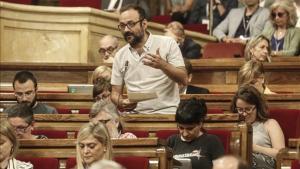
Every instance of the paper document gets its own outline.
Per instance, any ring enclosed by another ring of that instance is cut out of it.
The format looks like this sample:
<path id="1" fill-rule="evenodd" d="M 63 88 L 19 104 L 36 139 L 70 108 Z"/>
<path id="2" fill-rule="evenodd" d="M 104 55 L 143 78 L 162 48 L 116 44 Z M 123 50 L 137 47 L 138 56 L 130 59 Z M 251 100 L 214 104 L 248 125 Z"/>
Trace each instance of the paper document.
<path id="1" fill-rule="evenodd" d="M 154 92 L 128 92 L 127 95 L 128 93 L 128 98 L 130 102 L 137 102 L 144 101 L 152 99 L 156 99 L 157 98 L 157 94 Z"/>

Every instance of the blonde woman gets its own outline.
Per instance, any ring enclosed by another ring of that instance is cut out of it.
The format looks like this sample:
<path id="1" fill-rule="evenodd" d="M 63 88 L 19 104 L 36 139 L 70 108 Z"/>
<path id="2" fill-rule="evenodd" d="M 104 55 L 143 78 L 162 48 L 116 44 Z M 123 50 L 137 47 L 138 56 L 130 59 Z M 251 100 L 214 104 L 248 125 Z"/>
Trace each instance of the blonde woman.
<path id="1" fill-rule="evenodd" d="M 92 78 L 92 83 L 95 84 L 96 84 L 98 80 L 103 78 L 107 80 L 110 80 L 111 78 L 112 71 L 111 68 L 104 65 L 98 67 L 93 71 Z"/>
<path id="2" fill-rule="evenodd" d="M 297 20 L 296 9 L 291 1 L 285 0 L 281 1 L 277 1 L 272 4 L 270 8 L 271 15 L 270 16 L 271 23 L 266 25 L 262 33 L 264 35 L 270 40 L 270 44 L 272 51 L 272 55 L 285 56 L 298 56 L 300 51 L 300 29 L 295 27 Z"/>
<path id="3" fill-rule="evenodd" d="M 245 50 L 245 57 L 246 61 L 253 60 L 263 62 L 271 62 L 271 56 L 270 58 L 271 50 L 269 44 L 269 40 L 265 36 L 261 35 L 250 40 L 247 44 Z"/>
<path id="4" fill-rule="evenodd" d="M 9 124 L 7 120 L 1 120 L 0 123 L 0 168 L 3 169 L 33 169 L 33 165 L 29 163 L 27 163 L 20 161 L 16 160 L 14 157 L 18 148 L 19 143 L 18 143 L 13 127 Z"/>
<path id="5" fill-rule="evenodd" d="M 276 94 L 270 90 L 266 85 L 265 74 L 264 70 L 263 63 L 258 61 L 253 60 L 249 60 L 251 61 L 246 62 L 240 69 L 238 73 L 238 87 L 242 86 L 243 85 L 248 84 L 252 85 L 258 89 L 261 93 L 268 94 Z"/>
<path id="6" fill-rule="evenodd" d="M 104 123 L 99 122 L 95 123 L 89 122 L 91 123 L 84 124 L 80 129 L 77 138 L 77 143 L 76 147 L 77 151 L 77 169 L 89 169 L 93 164 L 98 162 L 102 160 L 103 159 L 111 160 L 112 158 L 112 147 L 110 138 L 109 133 Z"/>

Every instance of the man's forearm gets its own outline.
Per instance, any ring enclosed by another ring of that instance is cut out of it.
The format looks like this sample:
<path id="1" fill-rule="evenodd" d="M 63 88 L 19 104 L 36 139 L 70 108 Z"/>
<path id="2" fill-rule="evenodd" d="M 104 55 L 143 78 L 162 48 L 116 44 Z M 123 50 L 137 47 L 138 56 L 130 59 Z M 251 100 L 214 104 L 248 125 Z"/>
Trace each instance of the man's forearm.
<path id="1" fill-rule="evenodd" d="M 172 65 L 169 63 L 165 63 L 165 64 L 161 69 L 168 77 L 174 81 L 183 85 L 187 85 L 188 81 L 188 77 L 186 71 L 184 67 L 176 67 Z"/>

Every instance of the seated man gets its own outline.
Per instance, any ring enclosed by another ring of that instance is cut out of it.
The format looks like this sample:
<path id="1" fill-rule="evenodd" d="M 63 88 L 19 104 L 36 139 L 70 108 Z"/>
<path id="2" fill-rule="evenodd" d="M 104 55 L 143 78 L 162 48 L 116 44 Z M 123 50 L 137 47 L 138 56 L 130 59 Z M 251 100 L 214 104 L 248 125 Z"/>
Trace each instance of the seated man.
<path id="1" fill-rule="evenodd" d="M 254 37 L 261 33 L 264 28 L 265 25 L 269 18 L 269 10 L 265 8 L 259 7 L 259 0 L 245 0 L 244 2 L 246 7 L 232 9 L 227 16 L 213 31 L 213 35 L 217 37 L 219 41 L 222 41 L 227 43 L 231 42 L 238 43 L 246 43 L 246 42 L 249 38 Z"/>
<path id="2" fill-rule="evenodd" d="M 99 42 L 99 49 L 98 51 L 100 55 L 101 56 L 104 63 L 112 63 L 113 61 L 114 56 L 118 48 L 119 44 L 119 43 L 117 38 L 111 35 L 106 35 L 100 39 Z"/>
<path id="3" fill-rule="evenodd" d="M 179 46 L 182 54 L 184 58 L 191 59 L 197 59 L 201 57 L 201 46 L 195 42 L 190 38 L 187 38 L 185 35 L 184 29 L 182 24 L 178 22 L 174 21 L 173 21 L 166 26 L 165 33 L 166 36 L 169 36 L 175 39 Z"/>
<path id="4" fill-rule="evenodd" d="M 30 107 L 25 103 L 21 103 L 11 107 L 11 111 L 8 115 L 8 121 L 15 130 L 17 138 L 20 139 L 47 139 L 47 137 L 43 135 L 33 135 L 32 132 L 34 128 L 34 118 L 32 108 Z"/>
<path id="5" fill-rule="evenodd" d="M 15 76 L 13 82 L 13 86 L 15 95 L 18 103 L 25 103 L 32 108 L 34 114 L 53 114 L 57 113 L 56 109 L 47 105 L 43 103 L 37 102 L 37 95 L 38 89 L 37 84 L 37 80 L 31 72 L 27 71 L 19 71 Z M 11 111 L 11 107 L 5 109 L 4 112 L 9 114 Z"/>

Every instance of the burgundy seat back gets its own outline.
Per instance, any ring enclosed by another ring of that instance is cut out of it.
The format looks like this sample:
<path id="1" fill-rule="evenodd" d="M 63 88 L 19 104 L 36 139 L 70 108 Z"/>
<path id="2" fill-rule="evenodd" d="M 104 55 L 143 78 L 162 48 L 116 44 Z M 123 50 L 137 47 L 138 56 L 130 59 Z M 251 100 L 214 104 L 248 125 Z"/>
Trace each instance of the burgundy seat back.
<path id="1" fill-rule="evenodd" d="M 285 138 L 286 145 L 288 145 L 288 139 L 291 138 L 299 138 L 300 136 L 300 110 L 292 109 L 270 109 L 270 118 L 277 120 L 283 131 Z"/>
<path id="2" fill-rule="evenodd" d="M 145 157 L 137 157 L 133 156 L 130 156 L 126 157 L 115 157 L 115 161 L 127 169 L 148 169 L 149 167 L 149 159 Z"/>
<path id="3" fill-rule="evenodd" d="M 68 158 L 66 161 L 66 169 L 71 169 L 75 167 L 76 163 L 76 158 Z"/>
<path id="4" fill-rule="evenodd" d="M 300 169 L 300 160 L 293 160 L 292 162 L 291 169 Z"/>
<path id="5" fill-rule="evenodd" d="M 99 9 L 101 9 L 101 0 L 59 0 L 59 6 L 68 7 L 89 7 Z"/>
<path id="6" fill-rule="evenodd" d="M 207 24 L 187 24 L 185 25 L 184 26 L 185 30 L 193 31 L 205 34 L 209 34 L 209 32 L 207 28 Z"/>
<path id="7" fill-rule="evenodd" d="M 223 114 L 224 113 L 222 109 L 208 109 L 207 112 L 207 114 Z"/>
<path id="8" fill-rule="evenodd" d="M 149 132 L 148 131 L 144 131 L 132 130 L 125 130 L 124 133 L 129 132 L 133 134 L 139 138 L 145 138 L 149 137 Z"/>
<path id="9" fill-rule="evenodd" d="M 1 0 L 1 1 L 13 3 L 21 4 L 25 4 L 29 5 L 32 4 L 32 0 Z"/>
<path id="10" fill-rule="evenodd" d="M 50 139 L 64 139 L 68 138 L 67 132 L 66 131 L 62 131 L 48 130 L 33 130 L 32 133 L 34 135 L 44 135 L 48 137 Z"/>
<path id="11" fill-rule="evenodd" d="M 244 57 L 244 53 L 245 45 L 238 43 L 208 43 L 204 46 L 203 51 L 203 58 L 231 58 L 240 57 Z"/>
<path id="12" fill-rule="evenodd" d="M 223 145 L 225 153 L 230 153 L 230 146 L 231 132 L 226 130 L 208 130 L 207 132 L 208 134 L 212 134 L 218 136 Z M 156 132 L 156 136 L 159 138 L 164 139 L 166 139 L 172 135 L 178 134 L 180 132 L 177 130 L 160 130 Z"/>
<path id="13" fill-rule="evenodd" d="M 91 109 L 83 109 L 85 108 L 80 109 L 76 109 L 62 108 L 57 108 L 58 113 L 61 114 L 89 114 L 90 110 Z"/>
<path id="14" fill-rule="evenodd" d="M 162 24 L 167 24 L 171 22 L 171 16 L 169 15 L 160 15 L 156 16 L 153 16 L 151 19 L 152 22 L 154 22 Z"/>
<path id="15" fill-rule="evenodd" d="M 55 158 L 43 158 L 37 157 L 31 158 L 17 157 L 18 160 L 26 162 L 30 162 L 34 167 L 36 169 L 59 169 L 59 160 Z"/>

